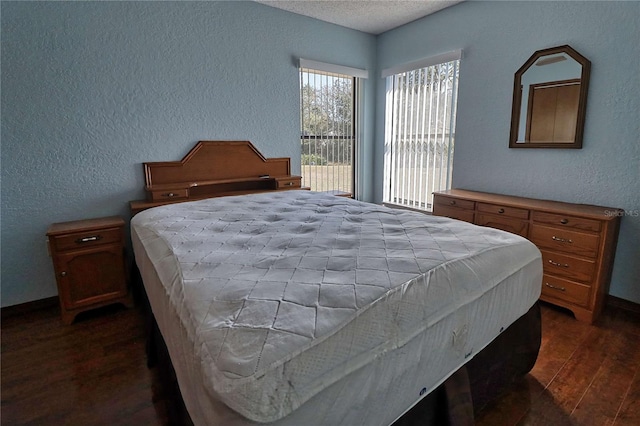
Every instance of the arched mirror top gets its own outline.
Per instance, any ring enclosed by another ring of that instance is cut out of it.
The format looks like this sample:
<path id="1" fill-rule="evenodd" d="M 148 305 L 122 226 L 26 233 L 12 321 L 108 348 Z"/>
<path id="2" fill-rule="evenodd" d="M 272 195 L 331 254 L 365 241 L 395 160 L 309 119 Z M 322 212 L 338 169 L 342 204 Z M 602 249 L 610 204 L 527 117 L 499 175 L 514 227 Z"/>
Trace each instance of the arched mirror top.
<path id="1" fill-rule="evenodd" d="M 510 141 L 509 148 L 581 148 L 584 125 L 590 68 L 590 61 L 569 46 L 565 45 L 535 52 L 515 74 Z"/>

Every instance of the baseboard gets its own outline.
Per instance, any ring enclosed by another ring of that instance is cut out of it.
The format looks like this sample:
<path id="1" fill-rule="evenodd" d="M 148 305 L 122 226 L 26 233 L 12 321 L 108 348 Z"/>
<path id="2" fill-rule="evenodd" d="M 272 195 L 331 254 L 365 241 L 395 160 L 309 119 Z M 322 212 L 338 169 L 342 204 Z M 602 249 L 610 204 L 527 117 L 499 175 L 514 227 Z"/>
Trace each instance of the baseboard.
<path id="1" fill-rule="evenodd" d="M 0 317 L 3 320 L 11 317 L 23 315 L 29 313 L 43 309 L 50 308 L 57 305 L 59 300 L 57 296 L 47 298 L 1 308 L 0 311 L 1 312 Z"/>
<path id="2" fill-rule="evenodd" d="M 610 306 L 619 309 L 621 309 L 636 313 L 640 313 L 640 304 L 610 295 L 608 295 L 606 303 Z"/>

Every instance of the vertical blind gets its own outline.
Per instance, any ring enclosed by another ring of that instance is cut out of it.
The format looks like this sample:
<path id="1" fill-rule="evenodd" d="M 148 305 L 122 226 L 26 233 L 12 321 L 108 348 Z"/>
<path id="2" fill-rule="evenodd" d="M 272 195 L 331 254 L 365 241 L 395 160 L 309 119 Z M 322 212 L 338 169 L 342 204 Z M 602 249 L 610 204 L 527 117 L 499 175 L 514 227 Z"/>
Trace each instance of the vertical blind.
<path id="1" fill-rule="evenodd" d="M 315 191 L 331 191 L 354 194 L 354 182 L 355 118 L 355 77 L 338 73 L 301 67 L 300 72 L 301 114 L 301 172 L 304 185 Z"/>
<path id="2" fill-rule="evenodd" d="M 393 69 L 382 71 L 386 81 L 385 144 L 384 159 L 384 185 L 383 200 L 387 203 L 424 210 L 432 211 L 432 192 L 450 188 L 451 183 L 455 128 L 459 63 L 461 50 L 419 62 L 408 64 L 409 70 Z"/>

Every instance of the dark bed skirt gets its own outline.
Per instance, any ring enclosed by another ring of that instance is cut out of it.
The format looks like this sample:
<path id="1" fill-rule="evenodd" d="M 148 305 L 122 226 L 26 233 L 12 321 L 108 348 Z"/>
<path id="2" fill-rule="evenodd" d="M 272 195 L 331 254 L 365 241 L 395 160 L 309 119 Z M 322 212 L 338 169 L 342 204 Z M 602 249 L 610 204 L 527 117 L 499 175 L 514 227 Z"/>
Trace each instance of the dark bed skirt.
<path id="1" fill-rule="evenodd" d="M 508 391 L 513 381 L 529 372 L 536 362 L 541 342 L 541 316 L 539 303 L 535 303 L 529 311 L 505 330 L 492 342 L 465 365 L 458 370 L 441 385 L 424 398 L 409 411 L 395 422 L 392 426 L 427 425 L 474 425 L 474 415 L 496 398 Z M 164 397 L 169 403 L 167 408 L 171 425 L 184 426 L 193 425 L 183 403 L 171 361 L 162 336 L 149 308 L 149 337 L 147 346 L 148 364 L 150 368 L 157 368 Z"/>

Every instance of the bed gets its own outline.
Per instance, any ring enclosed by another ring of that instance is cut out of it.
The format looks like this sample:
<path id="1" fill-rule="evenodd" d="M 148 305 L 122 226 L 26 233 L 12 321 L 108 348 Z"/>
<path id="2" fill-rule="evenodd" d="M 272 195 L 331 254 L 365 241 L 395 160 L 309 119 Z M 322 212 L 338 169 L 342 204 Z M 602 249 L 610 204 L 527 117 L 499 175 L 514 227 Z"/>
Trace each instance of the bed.
<path id="1" fill-rule="evenodd" d="M 514 376 L 524 374 L 534 365 L 540 343 L 539 299 L 542 275 L 541 253 L 530 241 L 512 234 L 459 221 L 303 190 L 292 190 L 197 200 L 140 211 L 130 222 L 135 259 L 155 322 L 168 352 L 183 402 L 194 425 L 380 425 L 399 424 L 416 415 L 423 420 L 432 410 L 442 410 L 439 393 L 449 393 L 444 415 L 451 419 L 462 409 L 462 423 L 472 422 L 473 411 L 502 391 Z"/>

